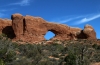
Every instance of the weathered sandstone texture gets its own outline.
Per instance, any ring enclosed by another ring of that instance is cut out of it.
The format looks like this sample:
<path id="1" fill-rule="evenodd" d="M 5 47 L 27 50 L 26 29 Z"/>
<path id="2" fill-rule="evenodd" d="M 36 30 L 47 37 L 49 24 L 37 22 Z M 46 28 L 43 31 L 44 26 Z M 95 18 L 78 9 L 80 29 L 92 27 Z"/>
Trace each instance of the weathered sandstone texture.
<path id="1" fill-rule="evenodd" d="M 47 22 L 41 18 L 39 17 L 35 17 L 27 15 L 28 16 L 23 16 L 20 14 L 13 14 L 11 17 L 12 20 L 4 19 L 0 19 L 0 33 L 3 33 L 7 35 L 7 37 L 12 39 L 13 40 L 17 40 L 15 41 L 20 40 L 21 40 L 25 42 L 39 42 L 45 40 L 44 35 L 45 37 L 45 34 L 49 31 L 53 32 L 55 35 L 55 37 L 50 40 L 57 40 L 55 39 L 60 40 L 72 40 L 83 39 L 96 40 L 96 33 L 92 26 L 88 25 L 85 26 L 83 30 L 79 28 L 70 27 L 66 25 L 54 23 Z"/>

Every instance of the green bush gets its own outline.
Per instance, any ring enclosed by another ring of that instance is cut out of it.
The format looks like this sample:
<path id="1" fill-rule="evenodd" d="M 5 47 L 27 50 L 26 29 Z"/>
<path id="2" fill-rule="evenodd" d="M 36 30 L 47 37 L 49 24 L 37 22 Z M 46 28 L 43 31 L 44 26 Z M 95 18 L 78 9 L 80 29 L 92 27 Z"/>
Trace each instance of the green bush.
<path id="1" fill-rule="evenodd" d="M 69 51 L 68 56 L 66 56 L 64 60 L 66 63 L 65 65 L 76 65 L 76 59 L 77 59 L 75 54 L 71 52 L 70 53 Z"/>
<path id="2" fill-rule="evenodd" d="M 0 60 L 0 65 L 5 65 L 4 61 L 1 59 Z"/>
<path id="3" fill-rule="evenodd" d="M 12 42 L 8 39 L 3 39 L 5 38 L 1 39 L 0 37 L 0 65 L 88 65 L 92 62 L 100 62 L 99 57 L 100 59 L 100 46 L 96 44 L 89 44 L 93 42 L 89 41 L 83 40 L 72 41 L 74 40 L 70 41 L 65 41 L 61 42 L 61 41 L 59 42 L 57 39 L 54 43 L 50 44 L 27 44 L 29 43 L 25 44 L 17 44 L 17 42 L 15 43 Z M 58 44 L 58 42 L 61 43 L 62 44 Z"/>

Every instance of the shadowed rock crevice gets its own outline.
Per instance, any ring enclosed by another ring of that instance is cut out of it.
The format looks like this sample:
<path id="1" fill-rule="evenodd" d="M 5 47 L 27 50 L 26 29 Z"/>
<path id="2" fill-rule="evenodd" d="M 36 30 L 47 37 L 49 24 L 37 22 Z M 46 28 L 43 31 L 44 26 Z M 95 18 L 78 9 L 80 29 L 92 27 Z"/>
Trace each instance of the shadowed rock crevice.
<path id="1" fill-rule="evenodd" d="M 88 37 L 84 34 L 83 29 L 79 35 L 77 35 L 78 40 L 79 39 L 87 39 Z"/>
<path id="2" fill-rule="evenodd" d="M 23 20 L 23 33 L 25 33 L 26 29 L 26 23 L 24 18 Z"/>
<path id="3" fill-rule="evenodd" d="M 7 35 L 8 38 L 12 39 L 16 37 L 16 36 L 12 27 L 13 26 L 5 26 L 7 27 L 3 28 L 2 33 L 5 33 L 3 34 Z"/>

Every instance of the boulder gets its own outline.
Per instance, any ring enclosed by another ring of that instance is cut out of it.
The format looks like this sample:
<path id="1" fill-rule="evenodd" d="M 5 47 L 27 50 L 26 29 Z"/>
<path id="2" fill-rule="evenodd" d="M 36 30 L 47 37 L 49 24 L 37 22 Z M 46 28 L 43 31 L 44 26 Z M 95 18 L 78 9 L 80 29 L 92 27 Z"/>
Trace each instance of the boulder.
<path id="1" fill-rule="evenodd" d="M 96 40 L 97 38 L 96 37 L 96 33 L 92 26 L 87 24 L 88 25 L 85 25 L 83 32 L 85 34 L 86 38 L 87 39 L 91 40 L 92 39 Z"/>

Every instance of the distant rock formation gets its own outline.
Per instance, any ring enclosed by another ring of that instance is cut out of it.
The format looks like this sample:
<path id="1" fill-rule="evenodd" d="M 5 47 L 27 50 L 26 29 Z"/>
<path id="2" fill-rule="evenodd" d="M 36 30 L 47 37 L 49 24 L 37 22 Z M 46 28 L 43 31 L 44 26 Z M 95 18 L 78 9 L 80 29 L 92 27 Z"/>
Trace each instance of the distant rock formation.
<path id="1" fill-rule="evenodd" d="M 93 26 L 87 25 L 85 26 L 83 30 L 79 28 L 76 28 L 70 27 L 66 25 L 54 23 L 47 22 L 41 18 L 39 17 L 28 16 L 27 14 L 27 16 L 23 16 L 20 14 L 13 14 L 11 17 L 12 20 L 6 20 L 8 19 L 4 20 L 6 19 L 0 19 L 0 33 L 3 33 L 7 35 L 7 37 L 11 38 L 13 40 L 21 40 L 25 42 L 39 42 L 45 40 L 44 35 L 45 37 L 45 34 L 49 31 L 53 32 L 55 35 L 55 37 L 50 40 L 57 40 L 55 39 L 60 40 L 73 40 L 82 39 L 86 39 L 93 40 L 91 39 L 95 40 L 97 39 L 96 37 L 96 33 L 92 27 Z"/>

